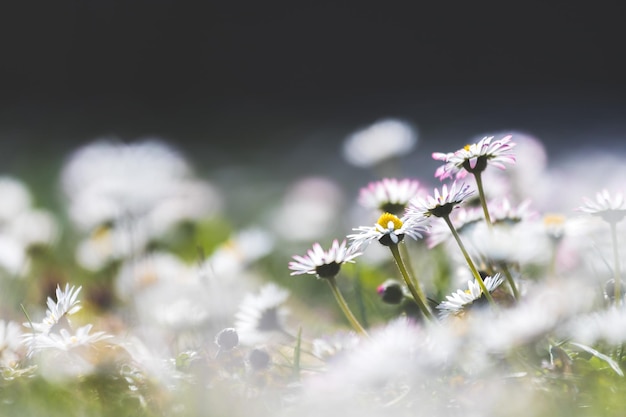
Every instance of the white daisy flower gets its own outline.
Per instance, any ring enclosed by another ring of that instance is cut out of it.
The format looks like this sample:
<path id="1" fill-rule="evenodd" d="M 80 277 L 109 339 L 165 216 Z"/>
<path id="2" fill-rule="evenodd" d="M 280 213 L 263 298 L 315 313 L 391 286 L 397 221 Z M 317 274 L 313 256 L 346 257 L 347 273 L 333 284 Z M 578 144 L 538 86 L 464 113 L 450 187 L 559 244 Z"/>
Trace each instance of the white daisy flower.
<path id="1" fill-rule="evenodd" d="M 60 329 L 59 332 L 52 332 L 47 334 L 41 333 L 27 333 L 24 335 L 31 354 L 42 350 L 51 349 L 55 349 L 65 351 L 81 347 L 90 346 L 99 341 L 113 337 L 102 331 L 91 333 L 92 325 L 87 323 L 87 325 L 77 328 L 75 332 L 71 332 L 64 328 Z"/>
<path id="2" fill-rule="evenodd" d="M 463 148 L 455 152 L 449 153 L 444 153 L 436 152 L 432 154 L 433 159 L 446 162 L 435 171 L 435 176 L 441 180 L 455 176 L 458 180 L 466 177 L 468 173 L 479 173 L 485 170 L 488 164 L 493 165 L 501 169 L 505 169 L 505 164 L 511 164 L 515 163 L 515 158 L 510 151 L 515 145 L 511 140 L 512 136 L 508 135 L 501 139 L 493 141 L 494 136 L 485 137 L 476 143 L 467 145 Z"/>
<path id="3" fill-rule="evenodd" d="M 286 308 L 282 307 L 289 296 L 289 291 L 273 283 L 268 283 L 261 288 L 258 294 L 249 294 L 243 299 L 235 316 L 235 326 L 243 344 L 254 344 L 262 342 L 273 332 L 285 332 L 283 327 L 285 319 L 288 313 Z"/>
<path id="4" fill-rule="evenodd" d="M 470 186 L 466 184 L 461 185 L 457 191 L 457 183 L 453 182 L 449 189 L 445 183 L 440 192 L 439 189 L 434 189 L 434 196 L 429 195 L 425 198 L 419 198 L 412 200 L 407 210 L 407 216 L 413 218 L 428 217 L 432 216 L 439 217 L 445 217 L 449 216 L 453 209 L 462 203 L 466 198 L 474 193 Z"/>
<path id="5" fill-rule="evenodd" d="M 369 183 L 368 186 L 361 189 L 359 197 L 359 203 L 366 208 L 376 209 L 398 215 L 403 213 L 408 203 L 412 198 L 416 197 L 421 190 L 419 181 L 412 179 L 405 179 L 399 180 L 395 178 L 385 178 L 379 181 Z"/>
<path id="6" fill-rule="evenodd" d="M 52 298 L 48 297 L 47 302 L 47 309 L 45 318 L 43 319 L 41 323 L 24 323 L 25 326 L 33 329 L 33 331 L 37 333 L 48 334 L 56 324 L 60 324 L 64 318 L 77 312 L 83 307 L 79 305 L 78 295 L 82 287 L 77 288 L 66 283 L 65 289 L 61 290 L 60 286 L 57 286 L 56 291 L 56 303 Z"/>
<path id="7" fill-rule="evenodd" d="M 331 247 L 328 251 L 324 251 L 319 243 L 315 243 L 305 256 L 293 256 L 294 261 L 289 263 L 289 268 L 293 271 L 291 275 L 309 274 L 316 275 L 320 278 L 330 278 L 335 276 L 339 272 L 341 264 L 352 261 L 362 253 L 355 251 L 359 249 L 354 246 L 347 247 L 345 239 L 340 245 L 338 240 L 333 240 Z"/>
<path id="8" fill-rule="evenodd" d="M 599 216 L 608 223 L 617 223 L 621 221 L 626 214 L 626 202 L 622 193 L 618 193 L 611 195 L 606 189 L 596 194 L 596 200 L 594 201 L 584 197 L 585 204 L 577 209 L 580 211 Z"/>
<path id="9" fill-rule="evenodd" d="M 429 221 L 425 216 L 417 217 L 405 217 L 401 219 L 395 215 L 390 213 L 383 213 L 374 226 L 361 226 L 352 230 L 359 231 L 359 233 L 348 235 L 348 239 L 352 240 L 352 246 L 359 248 L 370 243 L 374 240 L 378 240 L 382 245 L 387 246 L 395 245 L 402 241 L 406 235 L 416 240 L 422 238 L 424 233 L 428 230 Z"/>
<path id="10" fill-rule="evenodd" d="M 0 368 L 10 368 L 14 367 L 22 355 L 23 345 L 21 328 L 19 324 L 11 321 L 7 322 L 0 320 Z"/>
<path id="11" fill-rule="evenodd" d="M 413 149 L 417 142 L 417 135 L 414 129 L 406 123 L 398 120 L 391 119 L 387 119 L 378 122 L 364 129 L 351 134 L 345 141 L 343 147 L 343 154 L 346 160 L 352 165 L 365 168 L 370 167 L 396 156 L 404 155 L 408 153 Z"/>
<path id="12" fill-rule="evenodd" d="M 459 290 L 446 297 L 446 301 L 441 302 L 437 307 L 440 311 L 440 317 L 445 318 L 451 316 L 455 316 L 459 315 L 467 309 L 467 308 L 475 303 L 480 303 L 487 300 L 482 297 L 483 293 L 477 280 L 471 281 L 471 280 L 467 282 L 468 288 L 467 290 Z M 494 291 L 505 279 L 498 273 L 492 276 L 489 276 L 484 279 L 485 286 L 490 293 Z"/>

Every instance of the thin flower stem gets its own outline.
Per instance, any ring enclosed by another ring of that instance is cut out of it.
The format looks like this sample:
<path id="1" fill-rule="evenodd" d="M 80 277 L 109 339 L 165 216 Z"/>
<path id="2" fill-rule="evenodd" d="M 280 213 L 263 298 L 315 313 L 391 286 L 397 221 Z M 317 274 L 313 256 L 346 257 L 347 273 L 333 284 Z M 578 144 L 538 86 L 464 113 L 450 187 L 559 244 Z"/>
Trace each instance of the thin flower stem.
<path id="1" fill-rule="evenodd" d="M 492 223 L 488 209 L 485 196 L 482 180 L 481 173 L 477 171 L 474 175 L 477 186 L 479 197 L 483 211 L 486 223 L 491 230 L 492 227 Z"/>
<path id="2" fill-rule="evenodd" d="M 492 306 L 496 306 L 495 301 L 486 287 L 483 280 L 465 248 L 457 232 L 449 218 L 449 216 L 445 216 L 441 218 L 443 218 L 450 229 L 455 239 L 461 250 L 466 261 L 467 262 L 474 277 L 478 283 L 483 293 L 489 302 Z"/>
<path id="3" fill-rule="evenodd" d="M 344 314 L 353 327 L 358 333 L 368 336 L 367 332 L 361 325 L 351 311 L 341 293 L 338 288 L 335 277 L 329 277 L 331 278 L 326 278 L 337 301 Z"/>
<path id="4" fill-rule="evenodd" d="M 621 305 L 621 280 L 619 256 L 618 248 L 617 233 L 617 229 L 616 222 L 610 222 L 612 241 L 614 256 L 614 295 L 614 299 L 617 306 Z"/>
<path id="5" fill-rule="evenodd" d="M 519 301 L 519 292 L 516 285 L 511 273 L 506 264 L 503 263 L 500 265 L 509 285 L 510 286 L 513 293 L 514 298 Z"/>
<path id="6" fill-rule="evenodd" d="M 409 275 L 404 262 L 400 254 L 397 243 L 396 245 L 390 245 L 389 247 L 395 260 L 398 267 L 415 301 L 422 312 L 427 319 L 433 321 L 433 316 L 427 305 L 423 292 L 415 286 L 410 276 Z"/>

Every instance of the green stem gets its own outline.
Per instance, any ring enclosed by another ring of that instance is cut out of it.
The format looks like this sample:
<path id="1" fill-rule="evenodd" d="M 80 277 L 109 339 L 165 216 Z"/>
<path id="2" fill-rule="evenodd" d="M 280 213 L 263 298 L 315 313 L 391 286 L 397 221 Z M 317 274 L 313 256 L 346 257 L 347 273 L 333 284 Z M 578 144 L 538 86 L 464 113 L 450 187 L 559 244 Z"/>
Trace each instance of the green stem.
<path id="1" fill-rule="evenodd" d="M 513 293 L 514 298 L 519 301 L 519 292 L 512 276 L 506 264 L 503 263 L 500 265 L 502 270 Z"/>
<path id="2" fill-rule="evenodd" d="M 422 289 L 418 289 L 419 285 L 416 287 L 413 282 L 409 275 L 404 262 L 400 254 L 397 243 L 396 245 L 390 245 L 389 247 L 395 260 L 398 267 L 415 301 L 422 312 L 426 318 L 432 321 L 434 319 L 432 314 L 426 302 L 425 296 L 421 290 Z"/>
<path id="3" fill-rule="evenodd" d="M 342 295 L 339 290 L 334 276 L 329 278 L 325 278 L 328 282 L 335 297 L 337 302 L 342 310 L 344 314 L 353 327 L 358 333 L 368 336 L 367 332 L 361 325 L 351 311 Z"/>
<path id="4" fill-rule="evenodd" d="M 621 280 L 620 267 L 618 247 L 616 222 L 610 222 L 614 257 L 614 296 L 614 300 L 617 306 L 621 305 Z"/>
<path id="5" fill-rule="evenodd" d="M 482 181 L 481 173 L 477 171 L 474 175 L 476 182 L 479 195 L 480 202 L 482 207 L 486 223 L 491 230 L 492 226 L 492 223 L 488 209 Z"/>
<path id="6" fill-rule="evenodd" d="M 467 262 L 474 277 L 478 283 L 483 293 L 489 302 L 492 306 L 496 306 L 495 301 L 486 287 L 483 280 L 465 248 L 456 230 L 450 220 L 448 215 L 441 218 L 443 218 L 450 229 L 455 239 L 461 250 L 466 261 Z"/>

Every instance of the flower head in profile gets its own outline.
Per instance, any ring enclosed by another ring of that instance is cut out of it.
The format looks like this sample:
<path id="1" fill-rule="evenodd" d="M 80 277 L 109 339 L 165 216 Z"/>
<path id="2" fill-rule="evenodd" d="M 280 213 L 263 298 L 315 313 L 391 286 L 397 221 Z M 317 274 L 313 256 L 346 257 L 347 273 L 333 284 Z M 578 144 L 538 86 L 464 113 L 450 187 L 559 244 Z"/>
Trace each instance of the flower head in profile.
<path id="1" fill-rule="evenodd" d="M 352 230 L 360 232 L 348 236 L 353 242 L 353 246 L 359 248 L 377 239 L 382 245 L 387 246 L 395 245 L 402 241 L 406 235 L 416 240 L 423 237 L 423 233 L 428 230 L 429 222 L 424 216 L 420 217 L 405 217 L 401 219 L 395 215 L 390 213 L 383 213 L 378 220 L 373 226 L 361 226 Z"/>
<path id="2" fill-rule="evenodd" d="M 479 284 L 476 280 L 472 281 L 471 280 L 467 283 L 469 287 L 465 290 L 460 289 L 448 296 L 446 296 L 446 301 L 441 302 L 436 308 L 440 310 L 440 317 L 445 318 L 451 316 L 457 316 L 461 314 L 471 306 L 476 305 L 480 305 L 480 303 L 486 303 L 486 299 L 483 294 Z M 490 294 L 501 285 L 504 279 L 499 273 L 492 276 L 489 276 L 484 279 L 485 286 Z"/>
<path id="3" fill-rule="evenodd" d="M 505 169 L 505 164 L 511 164 L 515 163 L 515 158 L 511 151 L 515 144 L 511 140 L 512 136 L 508 135 L 501 139 L 493 141 L 494 136 L 485 137 L 476 143 L 467 145 L 463 148 L 455 152 L 447 153 L 436 152 L 432 154 L 433 159 L 445 162 L 445 164 L 439 167 L 435 172 L 435 176 L 441 180 L 455 176 L 458 180 L 466 177 L 468 173 L 477 174 L 485 170 L 488 164 L 490 164 L 501 169 Z"/>
<path id="4" fill-rule="evenodd" d="M 420 186 L 419 181 L 411 179 L 404 179 L 400 180 L 393 178 L 385 178 L 379 181 L 372 182 L 360 190 L 359 201 L 361 205 L 367 208 L 377 209 L 397 215 L 403 213 L 410 200 L 417 196 L 420 191 Z"/>
<path id="5" fill-rule="evenodd" d="M 621 221 L 626 214 L 626 202 L 622 193 L 617 193 L 612 195 L 606 189 L 596 194 L 596 200 L 594 201 L 584 197 L 585 204 L 577 209 L 584 212 L 601 217 L 605 221 L 609 223 L 617 223 Z"/>
<path id="6" fill-rule="evenodd" d="M 328 251 L 324 251 L 320 244 L 316 243 L 307 251 L 307 255 L 303 256 L 296 255 L 292 257 L 295 260 L 289 263 L 289 269 L 292 269 L 291 275 L 309 274 L 318 276 L 318 278 L 331 278 L 337 275 L 343 263 L 351 262 L 362 253 L 356 251 L 358 248 L 354 246 L 347 247 L 345 239 L 341 244 L 335 239 L 332 243 L 331 247 Z"/>
<path id="7" fill-rule="evenodd" d="M 25 326 L 33 329 L 33 331 L 46 334 L 50 332 L 54 326 L 58 324 L 63 325 L 62 321 L 67 320 L 66 317 L 77 312 L 82 308 L 79 304 L 78 295 L 82 287 L 77 288 L 66 283 L 65 289 L 63 291 L 60 286 L 57 286 L 56 291 L 56 303 L 52 298 L 48 297 L 47 302 L 47 309 L 45 318 L 43 319 L 41 323 L 25 323 Z"/>
<path id="8" fill-rule="evenodd" d="M 288 291 L 273 283 L 268 283 L 261 288 L 258 294 L 249 294 L 244 297 L 235 316 L 235 327 L 243 342 L 249 344 L 259 343 L 263 341 L 273 332 L 285 332 L 283 327 L 287 312 L 286 308 L 283 306 L 289 295 Z"/>
<path id="9" fill-rule="evenodd" d="M 468 196 L 472 195 L 474 191 L 470 189 L 470 185 L 462 184 L 457 191 L 456 181 L 449 188 L 444 184 L 440 193 L 439 189 L 434 189 L 434 196 L 428 196 L 425 198 L 414 199 L 410 204 L 407 210 L 407 215 L 412 218 L 427 217 L 433 216 L 438 217 L 445 217 L 449 216 L 453 209 L 463 202 Z"/>

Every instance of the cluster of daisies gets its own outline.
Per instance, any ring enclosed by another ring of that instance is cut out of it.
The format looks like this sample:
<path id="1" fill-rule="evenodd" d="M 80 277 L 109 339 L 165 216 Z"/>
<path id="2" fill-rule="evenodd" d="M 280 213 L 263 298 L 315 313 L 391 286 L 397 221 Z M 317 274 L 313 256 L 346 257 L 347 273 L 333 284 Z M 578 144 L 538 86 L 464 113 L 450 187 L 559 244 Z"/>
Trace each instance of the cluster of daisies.
<path id="1" fill-rule="evenodd" d="M 237 231 L 223 230 L 222 208 L 226 201 L 216 186 L 197 177 L 188 162 L 176 151 L 154 140 L 129 145 L 101 140 L 70 155 L 61 174 L 61 190 L 67 198 L 68 221 L 74 228 L 73 267 L 66 266 L 70 284 L 57 285 L 55 265 L 47 270 L 37 249 L 60 239 L 60 223 L 33 205 L 29 192 L 17 180 L 0 177 L 0 195 L 8 202 L 0 207 L 0 369 L 0 388 L 20 389 L 22 381 L 41 377 L 56 384 L 84 381 L 88 375 L 110 379 L 125 397 L 141 415 L 364 415 L 467 414 L 467 404 L 476 415 L 498 415 L 498 401 L 507 402 L 512 415 L 526 415 L 526 403 L 536 403 L 542 392 L 559 393 L 584 408 L 585 388 L 570 376 L 583 360 L 594 358 L 593 372 L 623 378 L 626 336 L 625 286 L 621 277 L 623 261 L 620 250 L 626 206 L 623 194 L 603 190 L 573 210 L 577 217 L 545 209 L 551 190 L 538 179 L 537 154 L 528 159 L 528 143 L 508 135 L 485 137 L 454 152 L 431 154 L 441 164 L 433 175 L 442 185 L 431 190 L 414 178 L 385 178 L 362 187 L 357 201 L 372 219 L 325 246 L 316 241 L 304 254 L 291 256 L 296 244 L 340 227 L 330 221 L 342 206 L 341 192 L 332 182 L 309 178 L 290 188 L 273 228 L 253 225 Z M 417 138 L 407 125 L 387 121 L 350 137 L 344 150 L 359 168 L 379 163 L 377 147 L 383 137 L 395 136 L 402 152 L 412 149 Z M 351 328 L 335 322 L 323 306 L 311 313 L 309 307 L 324 297 L 301 300 L 280 284 L 283 277 L 296 295 L 317 285 L 288 278 L 292 275 L 310 275 L 326 282 Z M 343 297 L 350 280 L 359 285 L 375 277 L 373 298 Z M 365 306 L 372 299 L 385 303 L 394 316 L 369 320 L 381 305 Z M 0 414 L 19 397 L 14 391 L 0 391 Z M 71 280 L 70 273 L 83 274 L 82 287 Z M 550 384 L 562 377 L 565 385 L 551 390 Z M 377 251 L 386 256 L 383 261 L 370 256 Z M 256 262 L 272 255 L 281 261 Z M 30 302 L 33 298 L 46 301 L 45 307 Z M 513 184 L 522 177 L 533 183 Z M 478 393 L 485 401 L 474 405 Z"/>
<path id="2" fill-rule="evenodd" d="M 354 263 L 373 240 L 389 248 L 404 283 L 392 279 L 381 284 L 378 290 L 384 301 L 396 303 L 408 296 L 419 307 L 423 318 L 430 322 L 462 315 L 474 305 L 489 305 L 493 308 L 517 302 L 523 294 L 519 284 L 525 280 L 518 264 L 541 252 L 556 252 L 556 248 L 536 243 L 534 255 L 523 255 L 530 236 L 509 227 L 538 216 L 529 209 L 529 199 L 514 207 L 507 197 L 488 200 L 483 179 L 488 165 L 504 170 L 516 162 L 512 134 L 499 139 L 489 136 L 454 152 L 432 154 L 433 159 L 444 162 L 435 172 L 435 177 L 442 181 L 453 180 L 429 194 L 421 188 L 419 180 L 387 178 L 371 183 L 360 191 L 360 204 L 379 211 L 378 220 L 371 226 L 359 226 L 341 242 L 334 240 L 326 252 L 318 242 L 303 256 L 294 256 L 289 265 L 291 275 L 308 274 L 327 280 L 347 318 L 359 333 L 366 332 L 350 311 L 345 301 L 338 292 L 335 278 L 343 263 Z M 426 296 L 422 284 L 410 266 L 407 250 L 400 250 L 407 236 L 415 240 L 427 239 L 429 248 L 433 248 L 447 241 L 453 241 L 466 266 L 463 276 L 470 275 L 466 288 L 458 290 L 438 301 Z M 595 201 L 584 198 L 585 204 L 577 210 L 599 216 L 609 224 L 613 233 L 615 253 L 611 297 L 620 302 L 622 295 L 616 226 L 626 212 L 626 204 L 621 194 L 611 195 L 605 190 L 597 194 Z M 546 215 L 541 226 L 543 235 L 556 244 L 562 235 L 565 219 L 554 215 Z M 465 182 L 468 177 L 473 177 L 473 181 Z M 506 281 L 508 289 L 502 288 Z"/>

